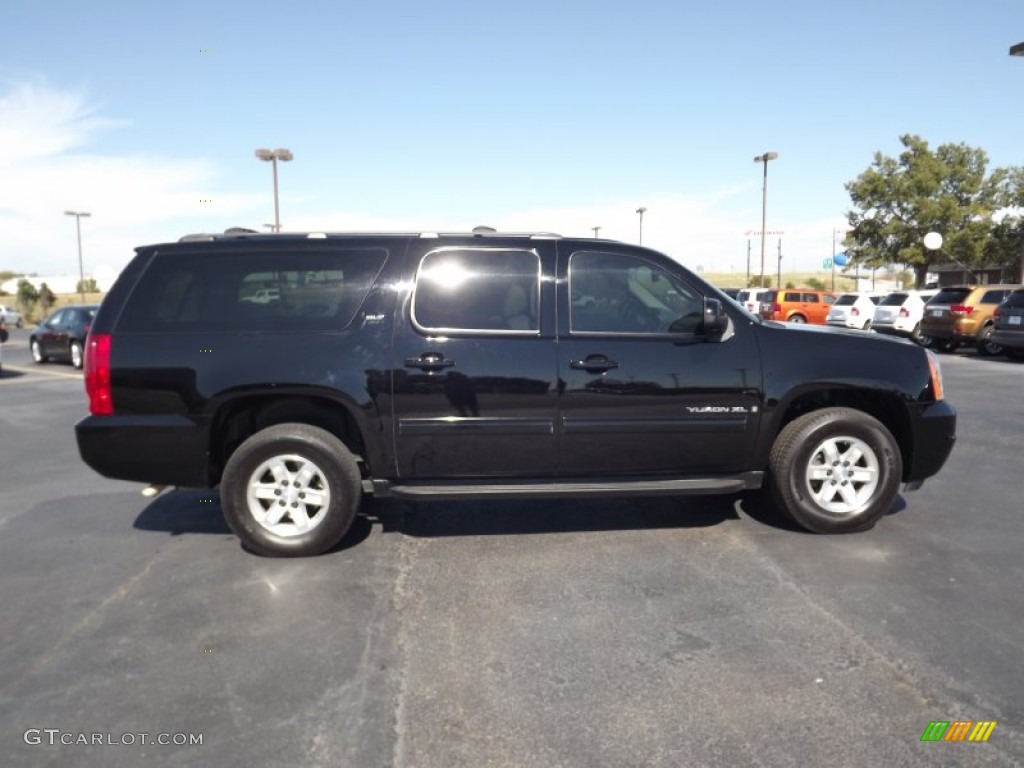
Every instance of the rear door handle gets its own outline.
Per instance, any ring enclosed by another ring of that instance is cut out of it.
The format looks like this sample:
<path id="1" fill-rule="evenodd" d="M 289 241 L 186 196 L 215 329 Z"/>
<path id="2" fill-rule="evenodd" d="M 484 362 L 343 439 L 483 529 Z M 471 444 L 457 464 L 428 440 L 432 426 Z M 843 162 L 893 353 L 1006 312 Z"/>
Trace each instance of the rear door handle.
<path id="1" fill-rule="evenodd" d="M 422 353 L 419 357 L 414 357 L 406 358 L 405 363 L 405 367 L 418 368 L 425 371 L 433 371 L 455 366 L 455 361 L 445 358 L 443 354 L 435 352 Z"/>
<path id="2" fill-rule="evenodd" d="M 603 355 L 591 355 L 583 360 L 579 360 L 569 361 L 570 368 L 577 370 L 583 370 L 589 373 L 601 373 L 618 368 L 618 363 L 609 359 Z"/>

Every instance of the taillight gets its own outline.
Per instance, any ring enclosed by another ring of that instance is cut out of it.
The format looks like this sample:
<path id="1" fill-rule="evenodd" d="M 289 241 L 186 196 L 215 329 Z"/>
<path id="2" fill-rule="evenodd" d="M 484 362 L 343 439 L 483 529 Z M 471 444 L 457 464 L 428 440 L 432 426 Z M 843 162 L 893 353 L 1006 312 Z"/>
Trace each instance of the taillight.
<path id="1" fill-rule="evenodd" d="M 774 303 L 773 306 L 773 312 L 776 313 L 781 313 L 782 309 L 781 305 L 778 303 Z"/>
<path id="2" fill-rule="evenodd" d="M 943 379 L 940 364 L 935 354 L 930 350 L 925 350 L 929 364 L 930 374 L 930 378 L 934 399 L 938 401 L 944 400 L 944 392 Z"/>
<path id="3" fill-rule="evenodd" d="M 859 316 L 859 310 L 855 307 L 854 306 L 851 310 L 851 315 L 857 317 L 855 316 Z"/>
<path id="4" fill-rule="evenodd" d="M 994 321 L 998 321 L 1000 318 L 1000 312 L 998 308 L 998 307 L 994 310 L 993 315 L 993 317 Z"/>
<path id="5" fill-rule="evenodd" d="M 950 308 L 950 312 L 955 315 L 962 315 L 966 316 L 970 315 L 973 311 L 974 307 L 966 305 L 952 305 Z"/>
<path id="6" fill-rule="evenodd" d="M 901 307 L 901 308 L 898 313 L 899 317 L 909 317 L 909 312 L 905 307 Z"/>
<path id="7" fill-rule="evenodd" d="M 112 398 L 110 358 L 111 354 L 111 336 L 107 334 L 91 334 L 87 340 L 83 367 L 85 387 L 91 414 L 95 416 L 114 415 Z"/>

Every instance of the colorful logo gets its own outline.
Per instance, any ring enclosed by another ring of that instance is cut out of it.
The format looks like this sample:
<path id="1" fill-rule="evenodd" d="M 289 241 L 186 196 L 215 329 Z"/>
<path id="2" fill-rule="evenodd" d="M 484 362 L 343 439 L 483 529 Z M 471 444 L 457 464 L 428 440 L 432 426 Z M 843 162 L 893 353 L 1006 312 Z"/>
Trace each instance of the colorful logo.
<path id="1" fill-rule="evenodd" d="M 931 721 L 924 731 L 920 740 L 932 742 L 939 741 L 960 741 L 983 742 L 988 741 L 998 721 Z"/>

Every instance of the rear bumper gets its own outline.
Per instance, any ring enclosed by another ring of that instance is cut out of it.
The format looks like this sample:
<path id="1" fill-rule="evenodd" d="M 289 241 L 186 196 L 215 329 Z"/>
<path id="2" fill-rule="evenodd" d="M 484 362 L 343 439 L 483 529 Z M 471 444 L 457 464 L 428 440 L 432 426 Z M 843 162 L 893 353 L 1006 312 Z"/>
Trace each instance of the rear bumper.
<path id="1" fill-rule="evenodd" d="M 104 477 L 150 484 L 202 488 L 210 487 L 207 426 L 184 416 L 88 416 L 74 426 L 80 456 L 87 465 Z"/>
<path id="2" fill-rule="evenodd" d="M 911 409 L 910 413 L 913 447 L 909 460 L 905 463 L 903 481 L 909 484 L 918 484 L 925 479 L 938 473 L 950 455 L 956 440 L 956 410 L 944 400 L 940 402 L 918 404 Z"/>
<path id="3" fill-rule="evenodd" d="M 993 343 L 1012 348 L 1024 348 L 1024 329 L 1020 330 L 1015 330 L 1001 329 L 997 328 L 994 331 L 991 339 Z"/>

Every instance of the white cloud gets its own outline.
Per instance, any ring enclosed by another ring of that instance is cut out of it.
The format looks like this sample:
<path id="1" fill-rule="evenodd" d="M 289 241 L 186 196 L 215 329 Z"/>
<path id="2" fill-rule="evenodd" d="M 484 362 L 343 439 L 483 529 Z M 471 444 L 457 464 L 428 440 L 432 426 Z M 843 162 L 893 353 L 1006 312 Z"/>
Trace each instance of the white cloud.
<path id="1" fill-rule="evenodd" d="M 0 98 L 0 140 L 5 148 L 1 159 L 3 183 L 0 187 L 0 228 L 5 233 L 0 250 L 0 269 L 29 272 L 73 274 L 77 272 L 77 244 L 73 219 L 64 215 L 65 210 L 89 211 L 92 217 L 82 220 L 85 272 L 123 267 L 140 241 L 139 231 L 149 233 L 144 239 L 170 239 L 182 234 L 180 219 L 220 221 L 263 200 L 258 194 L 216 194 L 216 209 L 203 210 L 201 199 L 210 198 L 218 176 L 217 169 L 205 160 L 144 154 L 106 155 L 86 151 L 98 133 L 123 124 L 96 116 L 83 95 L 36 84 L 17 86 Z"/>

